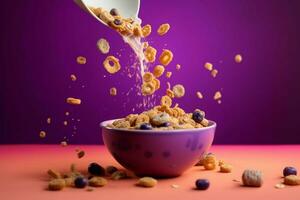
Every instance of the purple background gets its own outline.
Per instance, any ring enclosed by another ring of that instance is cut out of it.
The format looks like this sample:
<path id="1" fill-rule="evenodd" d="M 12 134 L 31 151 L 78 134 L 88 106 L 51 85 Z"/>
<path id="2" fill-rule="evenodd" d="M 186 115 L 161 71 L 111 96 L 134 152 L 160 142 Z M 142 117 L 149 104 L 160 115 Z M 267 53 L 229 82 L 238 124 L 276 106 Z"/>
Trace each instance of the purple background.
<path id="1" fill-rule="evenodd" d="M 162 48 L 168 48 L 173 51 L 175 58 L 168 68 L 173 74 L 171 84 L 182 83 L 186 89 L 185 97 L 177 101 L 187 112 L 199 107 L 205 110 L 209 119 L 215 120 L 218 124 L 215 143 L 300 143 L 300 136 L 298 128 L 300 107 L 300 84 L 299 80 L 300 68 L 299 54 L 300 36 L 300 0 L 271 0 L 267 1 L 255 0 L 202 0 L 174 1 L 142 0 L 140 14 L 144 22 L 151 24 L 155 33 L 159 24 L 167 22 L 171 24 L 171 30 L 165 37 L 158 37 L 154 32 L 150 38 L 150 42 L 160 53 Z M 0 143 L 59 143 L 66 135 L 71 143 L 101 143 L 99 121 L 124 116 L 142 100 L 133 93 L 128 97 L 124 94 L 136 83 L 122 73 L 111 76 L 103 69 L 102 64 L 105 57 L 96 48 L 96 41 L 102 37 L 107 38 L 111 45 L 111 55 L 121 54 L 121 62 L 123 69 L 132 62 L 127 59 L 131 51 L 122 41 L 118 34 L 100 24 L 90 16 L 81 10 L 70 0 L 59 0 L 43 1 L 32 0 L 28 1 L 6 1 L 2 3 L 1 20 L 1 58 L 0 139 Z M 220 72 L 214 80 L 202 66 L 206 61 L 211 61 Z M 81 106 L 67 106 L 64 99 L 69 96 L 81 97 L 83 102 Z M 218 105 L 212 98 L 215 91 L 222 88 L 223 95 L 222 104 Z M 87 65 L 76 65 L 75 58 L 79 55 L 87 56 Z M 233 58 L 236 53 L 241 53 L 244 58 L 243 64 L 235 64 Z M 118 87 L 118 96 L 114 97 L 109 96 L 109 89 L 112 85 Z M 42 129 L 47 131 L 47 137 L 43 140 L 39 138 L 38 133 Z M 197 99 L 195 93 L 199 90 L 206 96 L 203 100 Z M 69 77 L 74 72 L 78 78 L 78 82 L 71 82 Z M 162 78 L 161 95 L 166 87 L 166 79 Z M 46 125 L 46 119 L 50 115 L 54 121 L 51 125 Z M 179 71 L 174 70 L 178 62 L 183 68 Z M 75 124 L 77 129 L 76 134 L 72 137 L 72 129 Z M 62 123 L 67 118 L 70 126 L 64 127 Z M 65 111 L 72 113 L 68 117 L 64 116 Z M 78 117 L 81 121 L 77 122 Z"/>

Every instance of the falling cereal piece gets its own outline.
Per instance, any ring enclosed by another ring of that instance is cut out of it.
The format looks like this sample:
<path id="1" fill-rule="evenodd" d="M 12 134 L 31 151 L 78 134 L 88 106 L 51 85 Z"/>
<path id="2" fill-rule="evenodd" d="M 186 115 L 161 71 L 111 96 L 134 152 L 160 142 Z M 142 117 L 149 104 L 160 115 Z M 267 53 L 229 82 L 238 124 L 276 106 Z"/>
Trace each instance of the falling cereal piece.
<path id="1" fill-rule="evenodd" d="M 217 69 L 213 69 L 211 72 L 212 77 L 216 78 L 215 77 L 217 76 L 218 72 L 218 70 Z"/>
<path id="2" fill-rule="evenodd" d="M 143 76 L 143 81 L 146 82 L 151 82 L 152 81 L 154 77 L 152 73 L 150 72 L 146 72 Z"/>
<path id="3" fill-rule="evenodd" d="M 160 56 L 159 59 L 160 63 L 165 66 L 167 66 L 173 59 L 173 54 L 170 50 L 166 49 L 163 49 L 163 51 Z"/>
<path id="4" fill-rule="evenodd" d="M 155 66 L 153 71 L 153 75 L 158 78 L 159 77 L 163 74 L 165 70 L 164 66 L 160 65 L 156 65 L 158 66 Z"/>
<path id="5" fill-rule="evenodd" d="M 184 96 L 185 94 L 185 88 L 182 86 L 184 85 L 178 84 L 174 86 L 173 87 L 172 91 L 174 92 L 174 96 L 177 98 L 180 98 Z"/>
<path id="6" fill-rule="evenodd" d="M 146 49 L 149 45 L 149 43 L 147 42 L 143 42 L 142 45 L 143 49 Z"/>
<path id="7" fill-rule="evenodd" d="M 276 189 L 281 189 L 285 188 L 285 185 L 281 183 L 279 183 L 274 186 Z"/>
<path id="8" fill-rule="evenodd" d="M 157 50 L 151 46 L 149 46 L 145 49 L 144 54 L 147 62 L 153 63 L 156 59 L 156 56 Z"/>
<path id="9" fill-rule="evenodd" d="M 179 70 L 181 69 L 181 65 L 180 64 L 176 64 L 176 69 Z"/>
<path id="10" fill-rule="evenodd" d="M 142 31 L 143 37 L 146 37 L 150 35 L 151 31 L 152 30 L 151 25 L 148 24 L 142 27 Z"/>
<path id="11" fill-rule="evenodd" d="M 110 95 L 112 96 L 116 96 L 117 94 L 117 89 L 115 87 L 111 87 L 113 88 L 110 88 Z"/>
<path id="12" fill-rule="evenodd" d="M 69 112 L 65 112 L 65 115 L 68 116 L 69 116 L 70 113 Z"/>
<path id="13" fill-rule="evenodd" d="M 145 95 L 150 95 L 154 93 L 156 89 L 156 86 L 151 82 L 144 82 L 142 86 L 142 94 Z"/>
<path id="14" fill-rule="evenodd" d="M 217 91 L 214 96 L 214 100 L 218 100 L 223 97 L 222 96 L 222 95 L 220 91 Z"/>
<path id="15" fill-rule="evenodd" d="M 66 141 L 62 141 L 61 144 L 61 146 L 66 147 L 67 146 L 67 142 Z"/>
<path id="16" fill-rule="evenodd" d="M 47 121 L 47 124 L 51 124 L 51 118 L 49 116 L 46 121 Z"/>
<path id="17" fill-rule="evenodd" d="M 117 58 L 113 56 L 109 56 L 104 60 L 103 65 L 107 72 L 109 72 L 111 74 L 117 73 L 121 68 L 121 66 L 119 62 L 119 58 L 118 60 Z"/>
<path id="18" fill-rule="evenodd" d="M 167 73 L 166 71 L 166 77 L 169 78 L 172 76 L 172 72 L 168 71 Z"/>
<path id="19" fill-rule="evenodd" d="M 241 63 L 243 59 L 241 55 L 239 54 L 237 54 L 234 59 L 235 59 L 236 64 L 237 63 Z"/>
<path id="20" fill-rule="evenodd" d="M 197 91 L 196 94 L 199 99 L 203 99 L 203 96 L 201 92 L 199 91 Z"/>
<path id="21" fill-rule="evenodd" d="M 213 64 L 212 64 L 208 62 L 207 61 L 204 65 L 204 66 L 207 70 L 212 71 L 213 69 Z"/>
<path id="22" fill-rule="evenodd" d="M 171 187 L 175 189 L 179 188 L 179 185 L 175 184 L 172 184 Z"/>
<path id="23" fill-rule="evenodd" d="M 76 81 L 77 79 L 76 75 L 72 74 L 71 73 L 70 78 L 72 81 Z"/>
<path id="24" fill-rule="evenodd" d="M 220 100 L 218 100 L 217 103 L 220 104 L 223 102 Z"/>
<path id="25" fill-rule="evenodd" d="M 163 23 L 165 24 L 161 24 L 158 29 L 157 32 L 160 36 L 164 35 L 169 31 L 170 27 L 171 26 L 167 23 Z"/>
<path id="26" fill-rule="evenodd" d="M 75 105 L 80 105 L 81 103 L 81 99 L 73 98 L 74 97 L 70 97 L 66 99 L 66 101 L 68 104 Z"/>
<path id="27" fill-rule="evenodd" d="M 77 156 L 80 160 L 83 156 L 84 158 L 85 152 L 82 150 L 81 150 L 77 153 Z"/>
<path id="28" fill-rule="evenodd" d="M 85 57 L 81 56 L 78 56 L 76 59 L 77 63 L 80 64 L 86 64 L 86 62 L 87 62 Z"/>
<path id="29" fill-rule="evenodd" d="M 97 42 L 97 46 L 101 53 L 105 54 L 109 53 L 110 47 L 110 46 L 107 40 L 103 38 L 99 39 Z"/>
<path id="30" fill-rule="evenodd" d="M 64 126 L 67 126 L 69 124 L 67 123 L 69 122 L 65 121 L 63 122 Z"/>
<path id="31" fill-rule="evenodd" d="M 41 138 L 45 138 L 46 136 L 46 132 L 44 131 L 40 131 L 39 136 Z"/>

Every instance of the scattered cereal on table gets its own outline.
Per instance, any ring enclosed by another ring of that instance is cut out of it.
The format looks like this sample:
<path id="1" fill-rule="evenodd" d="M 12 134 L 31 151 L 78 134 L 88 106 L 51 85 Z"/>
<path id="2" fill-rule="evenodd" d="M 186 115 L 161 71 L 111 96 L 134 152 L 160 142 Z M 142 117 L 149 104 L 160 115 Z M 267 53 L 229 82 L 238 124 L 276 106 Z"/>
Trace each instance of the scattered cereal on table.
<path id="1" fill-rule="evenodd" d="M 167 23 L 163 23 L 165 24 L 161 24 L 158 29 L 157 32 L 160 36 L 164 35 L 169 31 L 170 27 L 171 26 Z"/>
<path id="2" fill-rule="evenodd" d="M 214 170 L 217 166 L 217 161 L 216 156 L 212 154 L 207 154 L 209 155 L 206 155 L 203 161 L 203 165 L 206 170 Z"/>
<path id="3" fill-rule="evenodd" d="M 165 66 L 167 66 L 173 59 L 173 54 L 170 50 L 166 49 L 163 49 L 163 51 L 160 56 L 159 59 L 160 63 Z"/>
<path id="4" fill-rule="evenodd" d="M 66 100 L 67 103 L 73 105 L 80 105 L 81 103 L 81 99 L 70 97 L 69 96 Z"/>
<path id="5" fill-rule="evenodd" d="M 113 56 L 110 56 L 106 57 L 106 58 L 103 63 L 104 68 L 111 74 L 114 74 L 118 72 L 121 68 L 121 66 L 119 62 L 119 58 L 118 60 L 117 58 Z"/>
<path id="6" fill-rule="evenodd" d="M 85 156 L 85 152 L 83 150 L 79 150 L 81 151 L 77 152 L 77 156 L 79 159 Z"/>
<path id="7" fill-rule="evenodd" d="M 215 77 L 217 76 L 218 72 L 218 70 L 217 69 L 213 69 L 211 72 L 212 77 L 216 78 Z"/>
<path id="8" fill-rule="evenodd" d="M 107 166 L 105 170 L 108 175 L 110 175 L 119 170 L 117 169 L 119 168 L 117 168 L 113 166 Z"/>
<path id="9" fill-rule="evenodd" d="M 287 175 L 289 176 L 285 176 L 284 179 L 284 184 L 293 186 L 296 185 L 300 185 L 300 177 L 296 175 Z"/>
<path id="10" fill-rule="evenodd" d="M 111 176 L 112 179 L 114 180 L 118 180 L 128 178 L 128 176 L 126 172 L 122 170 L 117 170 L 119 171 L 115 171 Z"/>
<path id="11" fill-rule="evenodd" d="M 171 187 L 175 189 L 179 188 L 180 186 L 176 184 L 172 184 Z"/>
<path id="12" fill-rule="evenodd" d="M 285 188 L 285 185 L 281 183 L 279 183 L 274 186 L 276 189 L 280 189 Z"/>
<path id="13" fill-rule="evenodd" d="M 97 42 L 97 46 L 101 53 L 105 54 L 109 53 L 110 47 L 110 46 L 107 40 L 103 38 L 99 39 Z"/>
<path id="14" fill-rule="evenodd" d="M 65 180 L 60 178 L 59 179 L 55 179 L 51 180 L 48 184 L 48 189 L 52 191 L 56 191 L 61 190 L 65 187 Z"/>
<path id="15" fill-rule="evenodd" d="M 40 131 L 39 136 L 41 138 L 45 138 L 46 136 L 46 132 L 44 131 Z"/>
<path id="16" fill-rule="evenodd" d="M 203 99 L 203 94 L 199 91 L 197 91 L 196 94 L 199 99 Z"/>
<path id="17" fill-rule="evenodd" d="M 234 59 L 236 63 L 241 63 L 243 59 L 242 56 L 243 55 L 237 54 Z"/>
<path id="18" fill-rule="evenodd" d="M 105 174 L 105 170 L 102 166 L 97 163 L 93 162 L 94 163 L 90 163 L 88 167 L 88 171 L 91 175 L 98 176 L 104 176 Z"/>
<path id="19" fill-rule="evenodd" d="M 89 180 L 89 185 L 93 187 L 102 187 L 106 185 L 107 185 L 108 182 L 105 178 L 101 177 L 95 177 L 97 176 L 93 177 Z"/>
<path id="20" fill-rule="evenodd" d="M 231 172 L 233 167 L 231 166 L 233 165 L 225 164 L 221 164 L 220 167 L 220 172 L 225 173 L 230 173 Z"/>
<path id="21" fill-rule="evenodd" d="M 156 60 L 156 56 L 157 50 L 151 46 L 149 46 L 145 49 L 144 53 L 146 60 L 146 61 L 151 63 L 155 61 Z"/>
<path id="22" fill-rule="evenodd" d="M 70 78 L 72 81 L 76 81 L 77 79 L 77 78 L 75 74 L 71 74 L 70 77 Z"/>
<path id="23" fill-rule="evenodd" d="M 172 74 L 171 70 L 170 72 L 169 70 L 167 73 L 166 71 L 166 76 L 167 78 L 171 78 Z"/>
<path id="24" fill-rule="evenodd" d="M 184 85 L 178 84 L 174 86 L 173 85 L 172 91 L 174 92 L 174 96 L 177 98 L 180 98 L 184 96 L 185 94 L 185 88 L 182 86 Z"/>
<path id="25" fill-rule="evenodd" d="M 208 62 L 207 61 L 204 65 L 204 66 L 207 70 L 212 71 L 213 69 L 213 64 L 212 64 Z"/>
<path id="26" fill-rule="evenodd" d="M 144 37 L 146 37 L 150 35 L 152 28 L 151 30 L 151 25 L 148 24 L 142 27 L 143 38 Z"/>
<path id="27" fill-rule="evenodd" d="M 47 172 L 47 173 L 51 178 L 58 179 L 62 177 L 60 173 L 51 169 L 50 168 Z"/>
<path id="28" fill-rule="evenodd" d="M 153 187 L 157 185 L 157 180 L 151 177 L 142 177 L 144 178 L 140 178 L 137 183 L 138 186 L 145 187 Z"/>
<path id="29" fill-rule="evenodd" d="M 160 65 L 156 65 L 154 68 L 153 73 L 153 75 L 157 78 L 161 76 L 164 72 L 165 70 L 164 66 Z"/>
<path id="30" fill-rule="evenodd" d="M 94 188 L 90 187 L 89 187 L 85 190 L 89 192 L 95 191 L 94 190 Z"/>
<path id="31" fill-rule="evenodd" d="M 218 100 L 222 98 L 222 95 L 220 91 L 217 91 L 214 95 L 214 100 Z"/>
<path id="32" fill-rule="evenodd" d="M 112 87 L 111 89 L 110 87 L 110 95 L 112 96 L 116 96 L 117 95 L 117 91 L 116 87 Z"/>
<path id="33" fill-rule="evenodd" d="M 254 170 L 246 170 L 243 172 L 242 179 L 244 186 L 257 187 L 261 187 L 263 183 L 262 174 L 260 171 Z"/>
<path id="34" fill-rule="evenodd" d="M 81 56 L 78 56 L 76 59 L 77 63 L 80 64 L 86 64 L 86 62 L 87 62 L 85 57 Z"/>

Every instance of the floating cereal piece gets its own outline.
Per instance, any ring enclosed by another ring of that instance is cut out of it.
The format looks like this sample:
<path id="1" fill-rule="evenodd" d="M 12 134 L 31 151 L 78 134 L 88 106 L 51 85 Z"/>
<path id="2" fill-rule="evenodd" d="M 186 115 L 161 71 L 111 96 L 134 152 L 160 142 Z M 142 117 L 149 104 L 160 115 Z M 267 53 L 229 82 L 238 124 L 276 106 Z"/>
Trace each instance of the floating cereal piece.
<path id="1" fill-rule="evenodd" d="M 260 171 L 254 170 L 246 170 L 243 172 L 242 179 L 243 183 L 245 186 L 256 187 L 261 187 L 263 183 L 262 177 L 262 173 Z"/>
<path id="2" fill-rule="evenodd" d="M 119 171 L 115 171 L 111 176 L 112 179 L 114 180 L 118 180 L 128 178 L 128 176 L 126 172 L 122 170 L 117 170 Z"/>
<path id="3" fill-rule="evenodd" d="M 151 31 L 151 25 L 148 24 L 142 27 L 143 38 L 144 37 L 146 37 L 150 35 Z"/>
<path id="4" fill-rule="evenodd" d="M 138 25 L 139 26 L 135 26 L 133 29 L 133 34 L 138 37 L 142 37 L 143 35 L 142 28 Z M 145 48 L 146 48 L 144 45 L 142 46 Z"/>
<path id="5" fill-rule="evenodd" d="M 211 74 L 215 79 L 216 75 L 217 77 L 218 71 L 217 69 L 213 69 L 211 72 Z"/>
<path id="6" fill-rule="evenodd" d="M 66 145 L 67 147 L 67 142 L 66 141 L 62 141 L 61 144 L 61 146 L 65 147 Z"/>
<path id="7" fill-rule="evenodd" d="M 101 53 L 105 54 L 109 53 L 110 47 L 110 46 L 107 40 L 103 38 L 99 39 L 97 42 L 97 46 Z"/>
<path id="8" fill-rule="evenodd" d="M 70 113 L 69 112 L 65 112 L 65 115 L 68 116 L 69 116 Z"/>
<path id="9" fill-rule="evenodd" d="M 149 43 L 147 42 L 143 42 L 142 45 L 143 49 L 146 49 L 149 45 Z"/>
<path id="10" fill-rule="evenodd" d="M 169 89 L 166 90 L 166 95 L 170 97 L 170 98 L 174 98 L 175 96 L 173 91 Z"/>
<path id="11" fill-rule="evenodd" d="M 65 121 L 62 123 L 66 126 L 69 124 L 67 123 L 69 122 Z"/>
<path id="12" fill-rule="evenodd" d="M 152 83 L 155 87 L 155 90 L 158 90 L 160 87 L 160 81 L 158 79 L 154 78 L 152 81 Z"/>
<path id="13" fill-rule="evenodd" d="M 93 177 L 89 180 L 89 185 L 93 187 L 101 187 L 105 186 L 108 182 L 105 178 L 101 177 L 95 177 L 97 176 Z"/>
<path id="14" fill-rule="evenodd" d="M 165 24 L 161 24 L 158 29 L 157 32 L 160 36 L 161 36 L 165 34 L 169 31 L 170 27 L 171 26 L 167 23 L 163 23 Z"/>
<path id="15" fill-rule="evenodd" d="M 82 150 L 81 150 L 77 152 L 77 156 L 79 159 L 85 156 L 85 152 Z"/>
<path id="16" fill-rule="evenodd" d="M 57 179 L 61 178 L 61 174 L 58 172 L 51 169 L 50 168 L 47 172 L 47 174 L 51 177 L 55 179 Z"/>
<path id="17" fill-rule="evenodd" d="M 289 176 L 285 176 L 284 179 L 284 184 L 288 185 L 292 185 L 292 186 L 296 185 L 300 185 L 300 177 L 296 175 L 287 175 Z"/>
<path id="18" fill-rule="evenodd" d="M 172 76 L 172 72 L 168 71 L 167 73 L 166 71 L 166 77 L 169 78 Z"/>
<path id="19" fill-rule="evenodd" d="M 110 88 L 110 95 L 112 96 L 116 96 L 117 94 L 117 89 L 115 87 L 111 87 L 113 88 Z"/>
<path id="20" fill-rule="evenodd" d="M 68 104 L 75 105 L 80 105 L 81 103 L 81 99 L 73 98 L 74 97 L 70 97 L 66 99 L 66 101 Z"/>
<path id="21" fill-rule="evenodd" d="M 223 102 L 220 100 L 218 100 L 217 103 L 220 104 Z"/>
<path id="22" fill-rule="evenodd" d="M 164 105 L 168 107 L 171 107 L 172 103 L 172 99 L 168 96 L 167 97 L 166 95 L 162 97 L 161 100 L 161 105 L 163 106 Z"/>
<path id="23" fill-rule="evenodd" d="M 233 167 L 232 166 L 232 165 L 227 164 L 224 164 L 220 165 L 220 172 L 225 173 L 230 173 L 231 172 Z"/>
<path id="24" fill-rule="evenodd" d="M 173 54 L 170 50 L 164 49 L 159 58 L 161 64 L 165 66 L 166 66 L 171 62 L 173 58 Z"/>
<path id="25" fill-rule="evenodd" d="M 203 99 L 203 96 L 201 92 L 197 91 L 196 94 L 199 99 Z"/>
<path id="26" fill-rule="evenodd" d="M 137 184 L 138 186 L 145 187 L 155 187 L 153 186 L 157 185 L 157 180 L 151 177 L 142 177 L 144 178 L 140 178 Z"/>
<path id="27" fill-rule="evenodd" d="M 213 64 L 212 64 L 208 62 L 207 61 L 204 65 L 204 66 L 207 70 L 212 71 L 213 69 Z"/>
<path id="28" fill-rule="evenodd" d="M 173 87 L 172 91 L 174 92 L 174 96 L 177 98 L 183 97 L 185 94 L 185 88 L 182 86 L 184 85 L 178 84 L 174 86 Z"/>
<path id="29" fill-rule="evenodd" d="M 155 61 L 156 57 L 157 50 L 154 48 L 150 46 L 148 46 L 144 52 L 145 57 L 147 62 L 151 62 L 151 63 Z"/>
<path id="30" fill-rule="evenodd" d="M 236 64 L 237 63 L 241 63 L 242 61 L 243 60 L 241 55 L 239 54 L 237 54 L 234 59 L 235 59 Z"/>
<path id="31" fill-rule="evenodd" d="M 154 78 L 152 73 L 148 72 L 146 72 L 143 76 L 143 81 L 146 82 L 151 82 L 153 79 Z"/>
<path id="32" fill-rule="evenodd" d="M 86 64 L 86 58 L 82 56 L 78 56 L 76 59 L 77 63 L 80 64 Z"/>
<path id="33" fill-rule="evenodd" d="M 274 186 L 274 187 L 278 189 L 279 189 L 285 188 L 285 185 L 281 183 L 279 183 Z"/>
<path id="34" fill-rule="evenodd" d="M 44 131 L 40 131 L 39 136 L 41 138 L 45 138 L 46 136 L 46 132 Z"/>
<path id="35" fill-rule="evenodd" d="M 104 60 L 103 65 L 104 67 L 107 71 L 108 72 L 112 74 L 113 74 L 119 71 L 121 68 L 119 61 L 120 60 L 113 56 L 109 56 Z M 113 64 L 110 64 L 111 63 Z"/>
<path id="36" fill-rule="evenodd" d="M 70 78 L 72 81 L 76 81 L 77 80 L 77 76 L 76 78 L 75 74 L 71 74 L 70 77 Z"/>
<path id="37" fill-rule="evenodd" d="M 154 68 L 153 72 L 154 76 L 158 78 L 159 77 L 163 74 L 165 70 L 164 66 L 160 65 L 156 65 Z"/>
<path id="38" fill-rule="evenodd" d="M 181 69 L 181 65 L 180 64 L 176 64 L 176 69 L 179 70 Z"/>
<path id="39" fill-rule="evenodd" d="M 62 190 L 65 186 L 65 180 L 63 179 L 54 179 L 50 181 L 48 185 L 48 189 L 52 191 Z"/>
<path id="40" fill-rule="evenodd" d="M 217 91 L 214 96 L 214 100 L 218 100 L 222 98 L 222 95 L 220 91 Z"/>
<path id="41" fill-rule="evenodd" d="M 48 117 L 46 121 L 47 121 L 47 124 L 51 124 L 51 117 Z"/>
<path id="42" fill-rule="evenodd" d="M 145 95 L 150 95 L 154 93 L 155 89 L 155 85 L 151 82 L 145 82 L 144 84 L 143 82 L 142 89 L 142 94 Z"/>

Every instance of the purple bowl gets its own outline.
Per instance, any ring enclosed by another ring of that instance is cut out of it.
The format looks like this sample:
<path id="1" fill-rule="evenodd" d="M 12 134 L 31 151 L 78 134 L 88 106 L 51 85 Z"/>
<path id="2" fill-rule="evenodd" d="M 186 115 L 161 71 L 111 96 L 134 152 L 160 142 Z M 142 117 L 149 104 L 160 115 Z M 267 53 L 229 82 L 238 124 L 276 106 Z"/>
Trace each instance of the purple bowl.
<path id="1" fill-rule="evenodd" d="M 203 154 L 207 152 L 213 141 L 215 131 L 216 127 L 216 123 L 212 121 L 209 122 L 209 126 L 204 128 L 192 129 L 168 130 L 159 131 L 155 130 L 141 130 L 115 129 L 107 127 L 106 126 L 115 120 L 112 120 L 101 122 L 103 140 L 106 146 L 114 158 L 124 167 L 129 170 L 134 172 L 138 176 L 167 177 L 171 177 L 180 176 L 184 171 L 193 166 Z"/>

